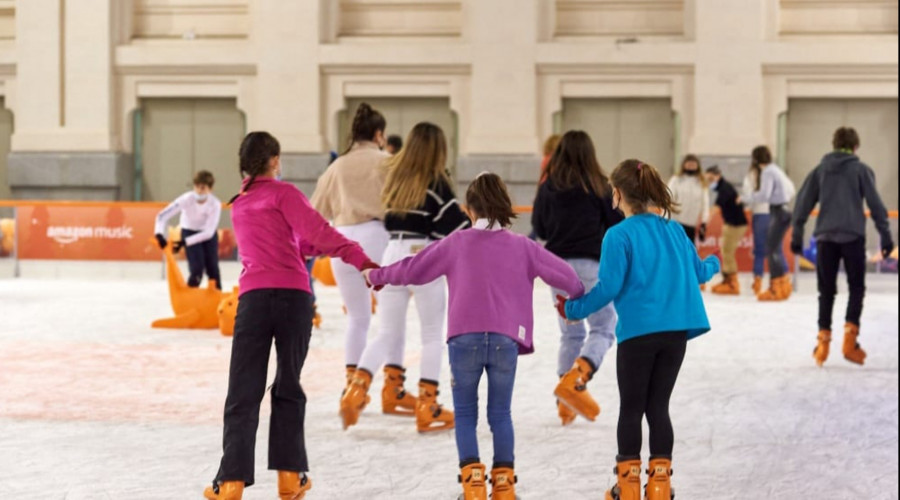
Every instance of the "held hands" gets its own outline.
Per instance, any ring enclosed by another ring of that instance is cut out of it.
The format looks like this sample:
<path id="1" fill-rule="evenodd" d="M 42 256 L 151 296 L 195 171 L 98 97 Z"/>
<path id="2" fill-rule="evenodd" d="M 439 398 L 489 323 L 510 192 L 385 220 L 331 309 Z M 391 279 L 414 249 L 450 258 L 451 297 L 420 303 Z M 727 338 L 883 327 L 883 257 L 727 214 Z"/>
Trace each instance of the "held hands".
<path id="1" fill-rule="evenodd" d="M 565 308 L 567 300 L 564 296 L 560 295 L 556 295 L 556 308 L 561 318 L 568 321 L 568 319 L 566 316 Z"/>
<path id="2" fill-rule="evenodd" d="M 379 265 L 371 261 L 366 261 L 362 266 L 361 272 L 364 278 L 367 287 L 371 288 L 377 292 L 383 289 L 384 285 L 373 286 L 370 280 L 370 275 L 372 270 L 381 268 Z"/>
<path id="3" fill-rule="evenodd" d="M 163 235 L 159 233 L 158 232 L 155 236 L 157 242 L 160 249 L 164 249 L 167 245 L 167 241 Z"/>

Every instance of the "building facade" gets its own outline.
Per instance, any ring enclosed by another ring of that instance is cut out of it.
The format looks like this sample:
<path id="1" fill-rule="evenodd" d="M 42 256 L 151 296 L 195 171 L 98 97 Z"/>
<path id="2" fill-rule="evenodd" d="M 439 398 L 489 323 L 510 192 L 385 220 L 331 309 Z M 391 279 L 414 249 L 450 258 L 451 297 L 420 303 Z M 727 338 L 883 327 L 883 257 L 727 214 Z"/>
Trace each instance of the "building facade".
<path id="1" fill-rule="evenodd" d="M 768 143 L 798 181 L 830 147 L 831 131 L 842 124 L 857 126 L 864 140 L 861 155 L 875 167 L 889 207 L 897 208 L 898 0 L 287 0 L 0 0 L 0 157 L 0 198 L 168 199 L 185 189 L 194 170 L 214 170 L 225 196 L 238 189 L 237 146 L 245 131 L 265 129 L 281 140 L 286 177 L 308 192 L 328 163 L 328 152 L 346 148 L 347 121 L 357 103 L 368 100 L 387 115 L 389 132 L 404 134 L 419 120 L 431 120 L 445 128 L 453 148 L 452 170 L 462 186 L 484 169 L 500 173 L 512 185 L 517 204 L 530 204 L 537 176 L 540 146 L 545 136 L 571 128 L 584 128 L 594 137 L 601 162 L 608 170 L 625 157 L 641 157 L 671 175 L 681 154 L 692 152 L 726 167 L 729 176 L 743 175 L 751 148 Z"/>

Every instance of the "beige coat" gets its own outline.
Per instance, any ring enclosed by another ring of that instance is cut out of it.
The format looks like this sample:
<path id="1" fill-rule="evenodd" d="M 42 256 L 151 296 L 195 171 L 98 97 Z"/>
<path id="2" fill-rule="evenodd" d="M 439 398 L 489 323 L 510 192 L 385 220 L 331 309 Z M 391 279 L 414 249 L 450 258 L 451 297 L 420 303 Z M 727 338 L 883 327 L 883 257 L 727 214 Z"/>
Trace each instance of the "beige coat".
<path id="1" fill-rule="evenodd" d="M 380 150 L 374 142 L 357 142 L 352 146 L 351 150 L 334 161 L 319 179 L 311 201 L 315 209 L 336 226 L 351 226 L 375 220 L 382 220 L 384 216 L 381 197 L 387 173 L 385 161 L 390 155 Z"/>

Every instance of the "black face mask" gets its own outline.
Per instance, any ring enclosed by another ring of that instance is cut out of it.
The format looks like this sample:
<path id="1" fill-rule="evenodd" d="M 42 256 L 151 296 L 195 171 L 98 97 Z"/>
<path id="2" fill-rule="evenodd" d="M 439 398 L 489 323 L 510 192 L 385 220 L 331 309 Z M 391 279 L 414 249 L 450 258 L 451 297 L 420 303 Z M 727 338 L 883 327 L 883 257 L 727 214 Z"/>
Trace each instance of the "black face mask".
<path id="1" fill-rule="evenodd" d="M 683 170 L 683 172 L 685 175 L 689 175 L 694 176 L 699 175 L 699 169 L 697 170 Z"/>

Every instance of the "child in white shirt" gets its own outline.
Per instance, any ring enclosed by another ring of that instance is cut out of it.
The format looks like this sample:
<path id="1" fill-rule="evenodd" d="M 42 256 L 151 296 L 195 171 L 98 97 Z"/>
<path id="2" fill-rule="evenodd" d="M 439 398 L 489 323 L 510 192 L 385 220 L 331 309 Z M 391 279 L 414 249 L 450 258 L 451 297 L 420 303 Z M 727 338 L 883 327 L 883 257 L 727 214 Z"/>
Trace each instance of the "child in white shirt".
<path id="1" fill-rule="evenodd" d="M 221 211 L 221 201 L 212 194 L 214 175 L 207 171 L 198 171 L 193 178 L 194 189 L 177 198 L 157 215 L 155 226 L 156 239 L 161 249 L 166 247 L 168 243 L 165 236 L 167 223 L 174 215 L 180 213 L 181 239 L 173 243 L 173 251 L 177 252 L 184 246 L 190 270 L 188 285 L 192 287 L 199 287 L 204 271 L 210 281 L 215 281 L 217 288 L 221 289 L 221 284 L 218 260 L 218 236 L 217 232 Z"/>

